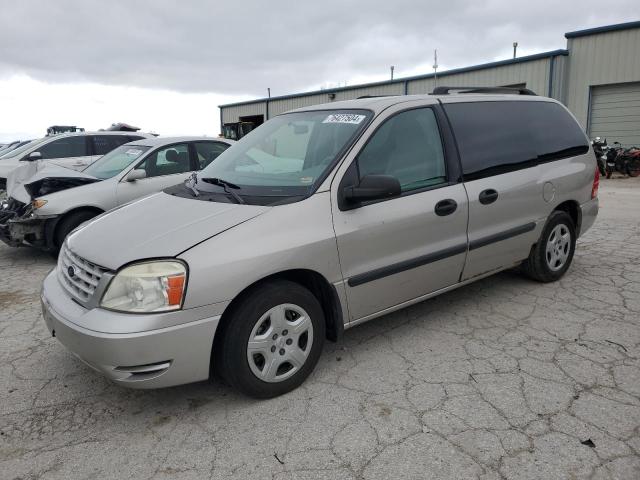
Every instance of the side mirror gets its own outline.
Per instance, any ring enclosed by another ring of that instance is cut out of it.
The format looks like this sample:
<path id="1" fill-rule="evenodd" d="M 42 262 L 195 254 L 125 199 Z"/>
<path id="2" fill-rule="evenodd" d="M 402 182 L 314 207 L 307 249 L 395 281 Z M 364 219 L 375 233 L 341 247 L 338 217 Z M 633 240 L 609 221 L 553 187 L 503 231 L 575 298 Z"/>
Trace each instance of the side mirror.
<path id="1" fill-rule="evenodd" d="M 350 203 L 358 203 L 366 201 L 377 200 L 399 196 L 401 193 L 401 186 L 397 178 L 386 175 L 366 175 L 360 181 L 359 185 L 346 187 L 343 192 L 345 200 Z"/>
<path id="2" fill-rule="evenodd" d="M 32 152 L 22 159 L 22 160 L 27 161 L 35 161 L 40 160 L 43 158 L 41 152 L 37 151 L 33 151 L 35 152 Z"/>
<path id="3" fill-rule="evenodd" d="M 133 182 L 142 179 L 146 178 L 146 171 L 142 169 L 133 169 L 126 175 L 125 180 L 128 182 Z"/>

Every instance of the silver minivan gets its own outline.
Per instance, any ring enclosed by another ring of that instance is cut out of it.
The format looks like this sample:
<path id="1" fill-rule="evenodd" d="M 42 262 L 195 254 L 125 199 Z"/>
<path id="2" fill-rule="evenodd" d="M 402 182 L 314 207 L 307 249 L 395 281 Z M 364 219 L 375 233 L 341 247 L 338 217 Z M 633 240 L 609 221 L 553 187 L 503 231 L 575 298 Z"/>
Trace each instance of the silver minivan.
<path id="1" fill-rule="evenodd" d="M 138 388 L 163 387 L 207 379 L 214 371 L 246 395 L 263 398 L 279 395 L 298 387 L 316 366 L 325 340 L 337 341 L 345 329 L 517 265 L 536 281 L 551 282 L 562 277 L 571 264 L 577 238 L 593 224 L 598 210 L 598 170 L 587 137 L 571 114 L 558 101 L 518 92 L 491 95 L 478 90 L 456 93 L 441 88 L 438 95 L 368 98 L 307 107 L 275 117 L 240 140 L 191 180 L 97 217 L 67 237 L 56 268 L 45 278 L 42 292 L 43 316 L 49 331 L 82 360 L 120 385 Z"/>

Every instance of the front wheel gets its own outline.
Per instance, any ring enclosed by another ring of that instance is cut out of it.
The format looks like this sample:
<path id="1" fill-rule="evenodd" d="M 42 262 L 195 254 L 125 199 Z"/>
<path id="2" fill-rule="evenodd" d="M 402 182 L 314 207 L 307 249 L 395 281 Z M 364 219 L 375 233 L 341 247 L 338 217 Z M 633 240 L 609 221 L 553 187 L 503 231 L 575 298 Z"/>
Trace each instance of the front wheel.
<path id="1" fill-rule="evenodd" d="M 82 210 L 69 214 L 60 221 L 56 228 L 53 240 L 54 255 L 56 256 L 66 238 L 72 231 L 85 222 L 97 216 L 97 213 L 89 210 Z"/>
<path id="2" fill-rule="evenodd" d="M 255 398 L 271 398 L 288 392 L 299 386 L 312 372 L 320 357 L 325 335 L 325 320 L 321 305 L 311 292 L 297 283 L 282 280 L 263 284 L 255 288 L 242 298 L 226 319 L 221 332 L 222 337 L 214 346 L 214 366 L 224 379 L 242 393 Z"/>
<path id="3" fill-rule="evenodd" d="M 523 262 L 522 269 L 526 275 L 535 280 L 542 282 L 551 282 L 560 279 L 569 268 L 575 251 L 576 235 L 576 228 L 570 215 L 563 211 L 554 211 L 549 217 L 538 242 L 532 249 L 528 259 Z"/>

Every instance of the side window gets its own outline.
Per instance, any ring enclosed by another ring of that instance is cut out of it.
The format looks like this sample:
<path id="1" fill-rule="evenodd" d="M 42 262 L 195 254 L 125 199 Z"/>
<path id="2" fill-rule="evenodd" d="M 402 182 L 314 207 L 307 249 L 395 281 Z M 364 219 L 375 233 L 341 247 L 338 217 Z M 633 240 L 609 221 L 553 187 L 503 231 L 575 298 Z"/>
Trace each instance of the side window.
<path id="1" fill-rule="evenodd" d="M 195 142 L 194 146 L 196 151 L 198 166 L 199 169 L 203 169 L 207 166 L 224 151 L 230 146 L 228 144 L 221 142 Z"/>
<path id="2" fill-rule="evenodd" d="M 446 104 L 445 108 L 451 122 L 460 151 L 465 181 L 473 180 L 534 166 L 541 162 L 550 161 L 586 153 L 589 147 L 586 137 L 577 123 L 561 106 L 551 102 L 525 101 L 502 101 Z"/>
<path id="3" fill-rule="evenodd" d="M 460 152 L 464 177 L 466 181 L 478 179 L 532 166 L 537 163 L 537 154 L 533 144 L 531 132 L 527 125 L 526 113 L 522 108 L 526 102 L 499 101 L 493 102 L 458 103 L 444 105 L 453 128 Z"/>
<path id="4" fill-rule="evenodd" d="M 91 137 L 93 142 L 94 148 L 94 154 L 102 156 L 121 145 L 130 142 L 128 136 L 122 135 L 96 135 Z"/>
<path id="5" fill-rule="evenodd" d="M 373 174 L 393 176 L 399 180 L 403 192 L 414 190 L 441 183 L 446 180 L 445 161 L 441 139 L 434 112 L 429 108 L 421 108 L 400 113 L 387 120 L 374 134 L 360 153 L 357 160 L 360 178 Z"/>
<path id="6" fill-rule="evenodd" d="M 38 150 L 42 155 L 42 159 L 51 159 L 87 156 L 86 141 L 86 136 L 72 136 L 70 137 L 60 138 L 38 148 Z"/>
<path id="7" fill-rule="evenodd" d="M 539 161 L 550 161 L 587 153 L 589 149 L 589 143 L 585 133 L 575 119 L 560 105 L 549 102 L 527 102 L 529 113 L 528 118 L 530 123 L 529 127 L 533 134 Z"/>
<path id="8" fill-rule="evenodd" d="M 182 173 L 191 171 L 189 155 L 188 144 L 184 143 L 162 148 L 147 156 L 145 160 L 135 168 L 146 170 L 147 178 Z"/>

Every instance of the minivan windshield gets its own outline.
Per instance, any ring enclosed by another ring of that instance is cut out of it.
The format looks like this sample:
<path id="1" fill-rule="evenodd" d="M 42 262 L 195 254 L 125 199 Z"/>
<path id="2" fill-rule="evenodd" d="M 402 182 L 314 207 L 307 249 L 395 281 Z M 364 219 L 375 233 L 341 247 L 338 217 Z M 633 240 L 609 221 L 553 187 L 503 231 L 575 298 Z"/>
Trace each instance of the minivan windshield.
<path id="1" fill-rule="evenodd" d="M 95 162 L 83 170 L 83 172 L 94 177 L 102 180 L 111 178 L 120 173 L 128 167 L 151 147 L 146 146 L 125 144 L 104 155 Z"/>
<path id="2" fill-rule="evenodd" d="M 233 185 L 236 194 L 243 196 L 266 197 L 285 197 L 307 195 L 324 177 L 340 154 L 346 150 L 368 123 L 373 113 L 367 110 L 324 110 L 292 113 L 275 117 L 251 132 L 224 152 L 198 175 L 198 186 L 214 179 Z"/>
<path id="3" fill-rule="evenodd" d="M 43 143 L 51 138 L 46 137 L 39 139 L 33 140 L 17 148 L 4 153 L 0 152 L 0 159 L 10 158 L 21 155 L 33 147 Z"/>

